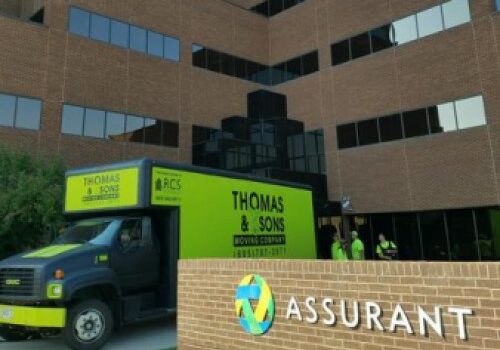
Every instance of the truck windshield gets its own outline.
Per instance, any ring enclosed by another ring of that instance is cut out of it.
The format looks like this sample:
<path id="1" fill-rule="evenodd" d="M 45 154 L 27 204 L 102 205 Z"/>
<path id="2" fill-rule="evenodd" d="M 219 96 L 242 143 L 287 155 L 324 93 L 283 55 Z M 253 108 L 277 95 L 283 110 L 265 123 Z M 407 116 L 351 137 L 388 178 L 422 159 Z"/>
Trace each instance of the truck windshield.
<path id="1" fill-rule="evenodd" d="M 103 218 L 101 219 L 91 219 L 83 220 L 72 223 L 64 229 L 62 233 L 54 242 L 56 244 L 79 244 L 90 243 L 98 245 L 107 245 L 111 244 L 114 234 L 121 224 L 121 220 L 110 218 Z"/>

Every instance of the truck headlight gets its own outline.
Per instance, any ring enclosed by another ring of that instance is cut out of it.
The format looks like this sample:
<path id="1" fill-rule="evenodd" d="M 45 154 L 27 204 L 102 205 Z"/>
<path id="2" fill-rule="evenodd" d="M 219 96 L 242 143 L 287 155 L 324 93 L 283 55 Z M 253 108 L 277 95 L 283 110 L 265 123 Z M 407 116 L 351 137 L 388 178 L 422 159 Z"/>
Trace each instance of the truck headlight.
<path id="1" fill-rule="evenodd" d="M 61 299 L 63 296 L 63 288 L 62 284 L 58 283 L 49 283 L 47 286 L 47 298 L 50 299 Z"/>

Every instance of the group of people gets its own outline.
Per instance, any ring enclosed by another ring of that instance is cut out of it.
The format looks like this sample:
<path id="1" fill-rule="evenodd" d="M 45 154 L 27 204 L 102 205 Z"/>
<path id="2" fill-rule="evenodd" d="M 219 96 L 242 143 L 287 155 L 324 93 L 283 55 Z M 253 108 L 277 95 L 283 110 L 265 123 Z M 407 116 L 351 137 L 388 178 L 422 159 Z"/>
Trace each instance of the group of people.
<path id="1" fill-rule="evenodd" d="M 332 259 L 340 261 L 345 260 L 365 260 L 365 249 L 364 244 L 360 238 L 357 231 L 352 231 L 350 246 L 347 241 L 342 239 L 340 233 L 336 232 L 333 236 L 333 242 L 331 248 Z M 381 260 L 394 260 L 398 258 L 398 249 L 396 245 L 393 241 L 387 240 L 384 234 L 379 234 L 378 239 L 379 239 L 379 243 L 376 248 L 376 255 Z"/>

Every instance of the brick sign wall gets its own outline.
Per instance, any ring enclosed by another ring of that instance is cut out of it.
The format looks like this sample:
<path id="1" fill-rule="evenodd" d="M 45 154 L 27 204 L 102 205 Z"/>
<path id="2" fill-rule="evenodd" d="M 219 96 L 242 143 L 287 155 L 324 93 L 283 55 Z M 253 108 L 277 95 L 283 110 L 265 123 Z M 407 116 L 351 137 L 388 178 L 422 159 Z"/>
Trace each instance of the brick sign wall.
<path id="1" fill-rule="evenodd" d="M 185 260 L 179 262 L 178 307 L 179 350 L 268 350 L 291 349 L 324 350 L 328 349 L 397 350 L 419 349 L 446 350 L 500 349 L 500 263 L 352 262 L 343 263 L 312 261 Z"/>

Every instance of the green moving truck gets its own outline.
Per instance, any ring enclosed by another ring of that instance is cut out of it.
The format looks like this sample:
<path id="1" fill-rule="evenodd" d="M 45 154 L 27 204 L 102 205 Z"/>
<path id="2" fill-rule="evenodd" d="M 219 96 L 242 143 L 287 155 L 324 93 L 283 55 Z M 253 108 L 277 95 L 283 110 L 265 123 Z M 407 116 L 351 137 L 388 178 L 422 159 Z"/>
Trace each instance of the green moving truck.
<path id="1" fill-rule="evenodd" d="M 66 175 L 65 212 L 69 223 L 50 246 L 17 255 L 0 262 L 0 335 L 7 340 L 23 340 L 32 335 L 60 331 L 71 348 L 88 350 L 102 348 L 114 329 L 136 321 L 164 316 L 175 311 L 176 304 L 177 260 L 201 258 L 279 258 L 310 259 L 316 257 L 315 225 L 311 190 L 304 186 L 245 175 L 154 161 L 144 159 L 97 167 L 68 171 Z"/>

